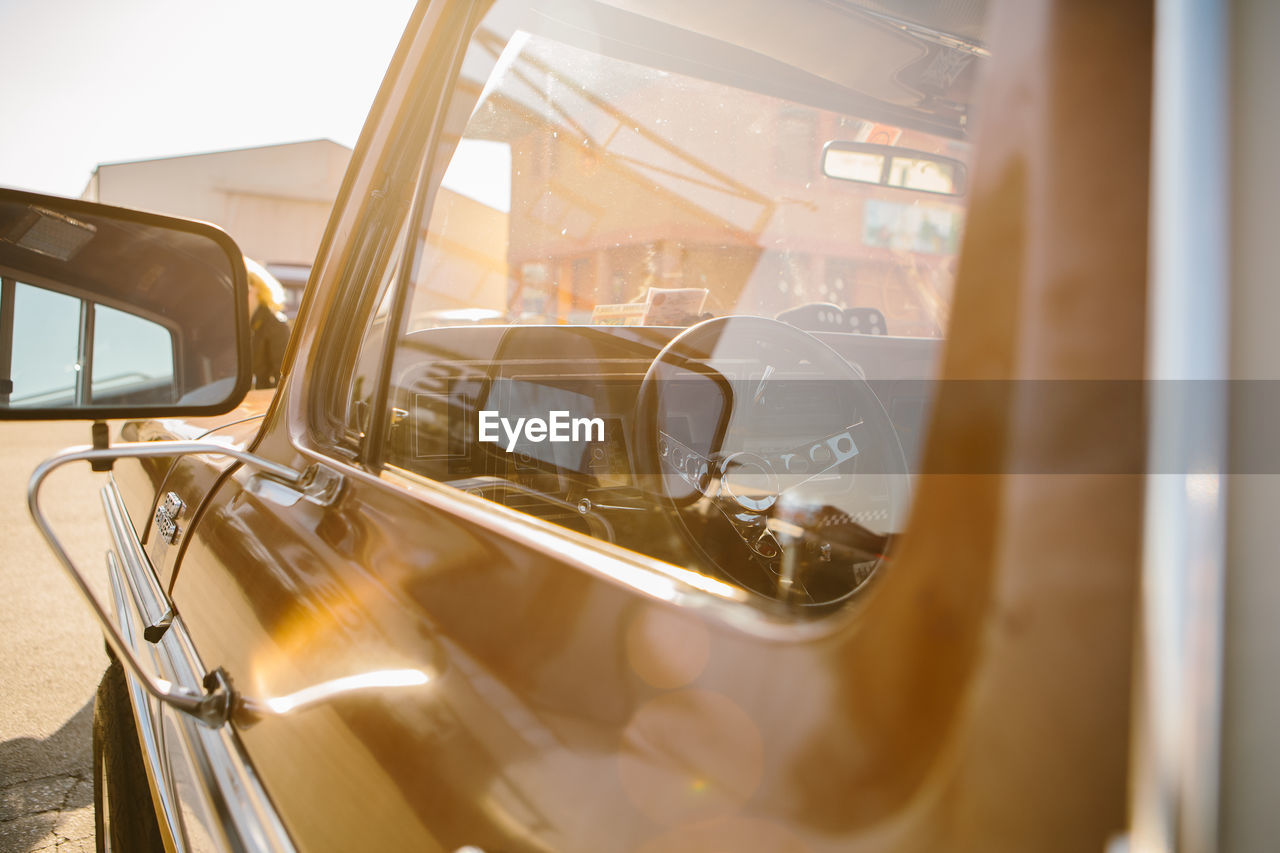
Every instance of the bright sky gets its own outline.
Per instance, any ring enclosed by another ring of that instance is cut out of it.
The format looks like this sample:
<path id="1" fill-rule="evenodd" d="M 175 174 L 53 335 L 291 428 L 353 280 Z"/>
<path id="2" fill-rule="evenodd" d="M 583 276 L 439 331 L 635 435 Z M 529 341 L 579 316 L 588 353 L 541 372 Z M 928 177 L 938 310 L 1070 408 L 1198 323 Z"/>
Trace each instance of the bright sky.
<path id="1" fill-rule="evenodd" d="M 3 81 L 0 85 L 0 185 L 78 197 L 97 164 L 322 138 L 353 146 L 412 7 L 414 0 L 220 0 L 216 2 L 185 0 L 0 0 L 0 33 L 4 33 Z"/>

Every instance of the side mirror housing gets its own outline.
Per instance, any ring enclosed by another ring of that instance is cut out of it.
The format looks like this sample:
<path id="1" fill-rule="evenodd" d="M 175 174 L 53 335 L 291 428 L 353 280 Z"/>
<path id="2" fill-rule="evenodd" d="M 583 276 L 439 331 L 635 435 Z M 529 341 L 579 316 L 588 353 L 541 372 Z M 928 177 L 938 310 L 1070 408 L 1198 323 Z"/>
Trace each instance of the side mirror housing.
<path id="1" fill-rule="evenodd" d="M 220 414 L 233 409 L 243 398 L 251 382 L 246 270 L 242 254 L 230 236 L 212 225 L 139 211 L 0 188 L 0 419 L 96 419 Z"/>

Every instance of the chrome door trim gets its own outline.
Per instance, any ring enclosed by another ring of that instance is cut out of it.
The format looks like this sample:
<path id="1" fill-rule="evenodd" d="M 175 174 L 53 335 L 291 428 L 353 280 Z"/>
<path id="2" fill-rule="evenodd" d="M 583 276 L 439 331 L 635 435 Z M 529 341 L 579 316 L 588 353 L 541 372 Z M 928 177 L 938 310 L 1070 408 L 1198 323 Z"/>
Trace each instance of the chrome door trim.
<path id="1" fill-rule="evenodd" d="M 186 765 L 193 770 L 210 814 L 221 816 L 232 849 L 292 853 L 295 849 L 231 726 L 212 728 L 181 712 L 173 717 L 183 736 Z M 125 585 L 113 578 L 118 629 L 135 655 L 149 657 L 156 665 L 158 676 L 192 692 L 201 690 L 205 671 L 180 615 L 173 616 L 170 628 L 156 644 L 143 641 L 137 626 L 148 624 L 148 614 L 169 612 L 172 608 L 136 535 L 115 482 L 110 478 L 101 495 L 115 551 L 108 552 L 108 563 L 125 581 Z M 157 743 L 150 697 L 136 678 L 126 669 L 126 677 L 139 726 L 144 753 L 144 762 L 152 776 L 177 850 L 182 850 L 181 817 L 161 746 Z M 164 749 L 180 748 L 178 744 L 165 743 Z M 126 583 L 131 595 L 124 593 Z"/>
<path id="2" fill-rule="evenodd" d="M 1217 849 L 1225 588 L 1228 337 L 1229 298 L 1230 78 L 1227 6 L 1210 0 L 1156 0 L 1155 13 L 1148 317 L 1149 440 L 1131 755 L 1130 851 L 1207 853 Z M 1195 393 L 1185 393 L 1189 381 L 1196 384 Z"/>
<path id="3" fill-rule="evenodd" d="M 149 560 L 139 541 L 113 476 L 109 478 L 100 495 L 116 557 L 124 563 L 124 576 L 127 581 L 144 628 L 157 624 L 170 615 L 171 605 L 161 587 Z M 129 636 L 125 638 L 138 648 L 135 637 Z M 125 625 L 122 620 L 122 634 Z"/>
<path id="4" fill-rule="evenodd" d="M 295 849 L 286 830 L 233 730 L 234 725 L 209 728 L 188 714 L 176 714 L 176 719 L 196 760 L 191 764 L 203 774 L 202 782 L 216 811 L 229 821 L 239 841 L 239 849 L 283 853 L 292 853 Z M 193 679 L 199 683 L 205 671 L 183 622 L 178 615 L 163 642 L 176 680 Z"/>
<path id="5" fill-rule="evenodd" d="M 151 703 L 152 699 L 138 681 L 126 673 L 126 680 L 133 710 L 135 727 L 144 764 L 149 778 L 153 801 L 159 813 L 161 830 L 166 836 L 166 846 L 180 853 L 188 849 L 177 806 L 156 737 L 157 726 Z M 137 615 L 136 607 L 131 607 L 129 595 L 133 594 L 136 603 L 136 590 L 125 591 L 126 575 L 120 566 L 116 553 L 110 549 L 106 553 L 108 575 L 115 615 L 122 637 L 134 648 L 138 647 L 132 614 Z"/>

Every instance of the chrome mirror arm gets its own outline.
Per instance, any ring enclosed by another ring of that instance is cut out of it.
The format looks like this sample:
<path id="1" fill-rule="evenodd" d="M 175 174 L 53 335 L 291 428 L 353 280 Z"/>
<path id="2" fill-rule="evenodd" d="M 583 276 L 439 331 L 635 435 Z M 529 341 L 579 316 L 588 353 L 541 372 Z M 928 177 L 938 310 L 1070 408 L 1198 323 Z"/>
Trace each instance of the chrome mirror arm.
<path id="1" fill-rule="evenodd" d="M 27 502 L 32 518 L 49 546 L 102 627 L 107 644 L 115 655 L 152 697 L 196 718 L 211 728 L 217 728 L 229 719 L 234 708 L 235 698 L 227 680 L 217 669 L 205 677 L 206 693 L 195 693 L 151 674 L 143 668 L 100 602 L 57 538 L 39 506 L 39 491 L 46 477 L 54 470 L 70 462 L 85 461 L 99 466 L 123 458 L 146 458 L 202 454 L 227 456 L 252 465 L 272 477 L 305 490 L 315 478 L 314 473 L 300 472 L 239 449 L 211 442 L 189 441 L 154 441 L 120 444 L 108 448 L 74 447 L 43 462 L 34 470 L 28 485 Z"/>

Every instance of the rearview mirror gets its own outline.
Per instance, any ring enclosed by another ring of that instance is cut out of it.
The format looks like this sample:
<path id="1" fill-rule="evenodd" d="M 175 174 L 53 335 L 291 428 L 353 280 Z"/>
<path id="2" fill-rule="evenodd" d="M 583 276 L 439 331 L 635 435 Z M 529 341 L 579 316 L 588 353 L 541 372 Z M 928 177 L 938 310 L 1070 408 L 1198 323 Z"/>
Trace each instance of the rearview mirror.
<path id="1" fill-rule="evenodd" d="M 140 417 L 219 414 L 236 407 L 248 389 L 250 380 L 246 271 L 242 254 L 232 239 L 213 225 L 81 201 L 0 188 L 0 419 L 44 419 Z"/>
<path id="2" fill-rule="evenodd" d="M 824 174 L 832 178 L 901 189 L 947 195 L 962 195 L 965 191 L 966 169 L 960 161 L 926 152 L 868 143 L 833 141 L 824 146 L 822 164 Z"/>

